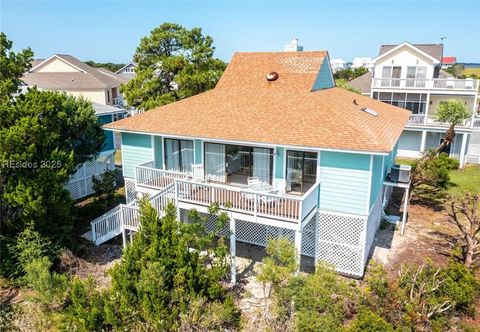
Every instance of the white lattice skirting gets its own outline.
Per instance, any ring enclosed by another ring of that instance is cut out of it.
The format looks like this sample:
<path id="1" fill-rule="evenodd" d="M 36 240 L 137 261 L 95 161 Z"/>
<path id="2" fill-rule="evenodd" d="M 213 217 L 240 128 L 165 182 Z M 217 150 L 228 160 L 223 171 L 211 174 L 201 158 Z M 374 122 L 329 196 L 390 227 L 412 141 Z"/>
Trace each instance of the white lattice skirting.
<path id="1" fill-rule="evenodd" d="M 317 253 L 316 257 L 317 261 L 323 261 L 334 266 L 337 272 L 350 276 L 357 277 L 362 277 L 373 241 L 380 222 L 382 209 L 381 203 L 383 192 L 380 192 L 374 204 L 368 217 L 351 215 L 322 211 L 318 215 L 318 240 Z"/>
<path id="2" fill-rule="evenodd" d="M 235 224 L 236 238 L 237 241 L 264 247 L 266 247 L 268 240 L 272 238 L 284 237 L 294 242 L 295 231 L 280 227 L 264 225 L 242 220 L 236 220 Z M 312 257 L 315 255 L 315 224 L 316 216 L 314 216 L 305 226 L 302 232 L 302 255 Z M 207 231 L 212 231 L 215 226 L 217 218 L 216 215 L 200 213 L 200 215 L 207 219 L 205 227 Z M 181 221 L 188 221 L 188 210 L 180 209 Z M 220 232 L 226 236 L 229 231 L 229 225 L 226 225 L 224 229 Z"/>
<path id="3" fill-rule="evenodd" d="M 358 216 L 322 211 L 314 216 L 305 226 L 302 232 L 301 250 L 303 256 L 316 257 L 316 261 L 323 261 L 333 266 L 338 273 L 354 277 L 362 277 L 381 217 L 383 192 L 380 192 L 368 216 Z M 235 228 L 237 241 L 265 247 L 270 238 L 285 237 L 294 242 L 295 231 L 284 228 L 264 225 L 242 220 L 236 220 Z M 206 218 L 206 231 L 212 231 L 217 220 L 215 215 L 199 213 Z M 188 210 L 180 209 L 181 220 L 188 222 Z M 221 232 L 226 235 L 230 232 L 227 224 Z M 317 247 L 315 243 L 316 239 L 315 232 L 317 232 Z"/>
<path id="4" fill-rule="evenodd" d="M 115 169 L 115 159 L 114 161 L 115 150 L 102 152 L 97 159 L 84 163 L 70 178 L 69 182 L 64 186 L 70 192 L 72 199 L 79 199 L 94 193 L 92 186 L 92 176 L 97 176 L 104 173 L 106 171 Z"/>

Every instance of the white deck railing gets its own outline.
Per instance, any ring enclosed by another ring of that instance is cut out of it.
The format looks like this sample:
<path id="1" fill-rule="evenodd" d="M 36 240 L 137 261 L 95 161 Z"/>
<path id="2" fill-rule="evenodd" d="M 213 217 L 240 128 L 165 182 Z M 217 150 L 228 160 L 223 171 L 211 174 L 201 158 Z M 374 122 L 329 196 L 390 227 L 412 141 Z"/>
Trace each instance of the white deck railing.
<path id="1" fill-rule="evenodd" d="M 304 196 L 289 196 L 270 193 L 266 193 L 254 191 L 244 188 L 211 183 L 199 183 L 194 181 L 182 180 L 175 180 L 175 185 L 176 201 L 181 202 L 190 203 L 196 205 L 208 206 L 214 203 L 227 210 L 247 214 L 256 217 L 262 217 L 291 222 L 300 222 L 317 206 L 319 185 L 317 182 Z"/>
<path id="2" fill-rule="evenodd" d="M 411 114 L 408 121 L 409 124 L 418 124 L 423 125 L 425 121 L 425 114 Z"/>
<path id="3" fill-rule="evenodd" d="M 135 167 L 135 177 L 137 185 L 155 189 L 160 189 L 164 188 L 170 184 L 173 183 L 173 179 L 185 179 L 189 177 L 189 173 L 183 172 L 163 170 L 155 168 L 153 161 L 149 161 Z"/>
<path id="4" fill-rule="evenodd" d="M 139 224 L 139 207 L 135 204 L 121 204 L 91 222 L 92 241 L 97 245 L 107 241 L 112 238 L 118 235 L 125 229 L 134 230 L 134 231 L 138 230 Z M 169 201 L 174 201 L 174 185 L 172 183 L 152 197 L 150 198 L 150 202 L 159 215 L 162 216 L 164 209 Z"/>
<path id="5" fill-rule="evenodd" d="M 411 79 L 389 78 L 373 78 L 372 83 L 372 88 L 380 88 L 403 89 L 416 89 L 439 90 L 458 90 L 475 92 L 478 88 L 478 80 L 472 79 L 441 78 L 427 79 Z"/>
<path id="6" fill-rule="evenodd" d="M 255 191 L 245 188 L 214 183 L 210 183 L 188 178 L 189 174 L 185 173 L 160 170 L 153 168 L 153 162 L 148 162 L 135 167 L 137 185 L 158 189 L 160 191 L 150 198 L 150 202 L 161 217 L 168 202 L 173 201 L 177 206 L 180 202 L 207 207 L 216 202 L 222 209 L 252 216 L 254 222 L 259 218 L 266 218 L 282 222 L 301 223 L 317 208 L 319 197 L 319 183 L 314 184 L 303 196 L 284 195 Z M 137 231 L 139 226 L 139 207 L 134 203 L 129 205 L 121 204 L 105 214 L 91 222 L 92 236 L 93 242 L 98 245 L 120 234 L 126 229 Z"/>

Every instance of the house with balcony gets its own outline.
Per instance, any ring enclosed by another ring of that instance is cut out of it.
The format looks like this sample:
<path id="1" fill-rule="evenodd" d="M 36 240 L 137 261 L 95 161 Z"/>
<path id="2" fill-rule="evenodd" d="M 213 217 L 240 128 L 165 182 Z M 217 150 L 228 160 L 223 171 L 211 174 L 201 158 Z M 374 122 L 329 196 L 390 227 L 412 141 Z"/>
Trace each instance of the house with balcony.
<path id="1" fill-rule="evenodd" d="M 47 59 L 34 61 L 30 70 L 23 75 L 22 80 L 24 84 L 22 91 L 31 86 L 43 90 L 62 91 L 77 97 L 81 96 L 91 102 L 100 125 L 107 124 L 123 117 L 125 111 L 119 89 L 121 84 L 128 80 L 121 76 L 102 68 L 95 68 L 88 65 L 70 55 L 55 54 Z M 115 168 L 114 157 L 115 152 L 114 135 L 112 131 L 105 131 L 106 141 L 97 159 L 86 163 L 79 168 L 66 185 L 73 199 L 78 199 L 93 194 L 92 181 L 92 176 L 96 176 Z"/>
<path id="2" fill-rule="evenodd" d="M 471 117 L 456 128 L 457 135 L 453 143 L 444 151 L 453 157 L 458 158 L 462 166 L 467 162 L 480 163 L 480 119 L 476 114 L 476 108 L 478 96 L 479 82 L 471 78 L 463 79 L 457 79 L 441 69 L 443 48 L 443 44 L 412 44 L 405 42 L 398 45 L 382 45 L 378 56 L 372 60 L 374 65 L 373 74 L 369 73 L 350 82 L 350 84 L 368 94 L 373 98 L 411 111 L 411 115 L 407 125 L 399 141 L 398 156 L 416 158 L 424 151 L 437 147 L 443 139 L 448 124 L 436 121 L 436 114 L 437 108 L 441 102 L 451 99 L 461 99 L 471 112 Z M 368 80 L 372 81 L 369 87 L 364 83 Z"/>
<path id="3" fill-rule="evenodd" d="M 135 74 L 136 65 L 134 62 L 130 62 L 124 66 L 117 71 L 116 74 L 125 76 L 129 79 L 131 79 Z"/>
<path id="4" fill-rule="evenodd" d="M 161 215 L 167 201 L 175 203 L 179 219 L 188 222 L 187 210 L 194 209 L 208 216 L 207 230 L 214 225 L 216 216 L 208 214 L 208 207 L 215 202 L 231 216 L 230 224 L 224 231 L 230 233 L 230 246 L 233 269 L 236 241 L 265 247 L 268 238 L 283 236 L 294 241 L 299 259 L 303 255 L 332 264 L 338 272 L 355 277 L 362 276 L 383 210 L 384 182 L 396 157 L 399 138 L 410 115 L 409 111 L 335 87 L 327 52 L 284 52 L 236 53 L 214 89 L 129 118 L 107 124 L 104 128 L 121 134 L 123 174 L 125 180 L 127 201 L 91 222 L 91 239 L 97 245 L 122 234 L 124 243 L 139 228 L 137 198 L 147 194 L 153 206 Z"/>

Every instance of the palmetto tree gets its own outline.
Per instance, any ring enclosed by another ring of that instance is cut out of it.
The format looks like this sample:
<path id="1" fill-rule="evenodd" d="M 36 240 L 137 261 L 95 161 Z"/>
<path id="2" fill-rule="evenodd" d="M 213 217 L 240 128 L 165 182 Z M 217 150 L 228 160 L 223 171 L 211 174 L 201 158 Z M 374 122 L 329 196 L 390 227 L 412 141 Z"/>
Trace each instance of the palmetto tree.
<path id="1" fill-rule="evenodd" d="M 471 116 L 471 114 L 467 108 L 462 100 L 456 99 L 451 99 L 447 101 L 441 101 L 437 108 L 436 119 L 437 121 L 447 123 L 449 127 L 445 135 L 443 142 L 435 149 L 436 153 L 439 153 L 445 150 L 446 147 L 450 146 L 454 139 L 456 134 L 455 131 L 455 127 L 460 124 Z"/>

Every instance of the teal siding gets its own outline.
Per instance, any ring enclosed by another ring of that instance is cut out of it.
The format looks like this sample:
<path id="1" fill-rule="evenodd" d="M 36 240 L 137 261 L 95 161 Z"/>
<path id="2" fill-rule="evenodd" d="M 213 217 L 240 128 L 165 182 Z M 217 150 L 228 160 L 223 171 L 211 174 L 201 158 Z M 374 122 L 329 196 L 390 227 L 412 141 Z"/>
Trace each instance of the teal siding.
<path id="1" fill-rule="evenodd" d="M 105 138 L 105 142 L 101 149 L 102 153 L 104 151 L 113 150 L 114 148 L 114 134 L 112 131 L 108 131 L 104 130 Z M 103 115 L 98 117 L 98 123 L 102 125 L 112 122 L 112 115 Z"/>
<path id="2" fill-rule="evenodd" d="M 370 155 L 363 154 L 343 153 L 324 151 L 322 151 L 320 159 L 321 159 L 321 166 L 326 167 L 332 167 L 346 169 L 352 169 L 356 170 L 369 171 L 370 163 Z"/>
<path id="3" fill-rule="evenodd" d="M 136 134 L 126 133 L 122 133 L 122 153 L 123 163 L 122 168 L 124 177 L 134 178 L 134 167 L 139 164 L 146 162 L 153 159 L 152 156 L 151 136 L 149 135 Z"/>
<path id="4" fill-rule="evenodd" d="M 203 159 L 202 154 L 202 141 L 200 140 L 194 140 L 194 153 L 195 163 L 197 164 L 201 164 Z"/>
<path id="5" fill-rule="evenodd" d="M 163 155 L 164 157 L 163 151 L 162 138 L 159 136 L 155 136 L 154 138 L 155 158 L 155 167 L 161 169 L 163 168 Z"/>
<path id="6" fill-rule="evenodd" d="M 273 156 L 275 157 L 275 166 L 274 177 L 277 179 L 284 179 L 285 173 L 284 166 L 285 152 L 285 148 L 281 147 L 277 147 L 276 150 L 277 155 Z"/>
<path id="7" fill-rule="evenodd" d="M 397 156 L 398 146 L 398 141 L 397 143 L 389 154 L 388 156 L 385 156 L 384 173 L 385 178 L 389 173 L 391 169 L 391 167 L 395 162 L 395 160 Z"/>
<path id="8" fill-rule="evenodd" d="M 369 201 L 369 177 L 370 155 L 329 152 L 320 152 L 320 172 L 319 176 L 320 184 L 320 208 L 323 210 L 347 213 L 366 215 Z"/>
<path id="9" fill-rule="evenodd" d="M 384 179 L 382 175 L 384 171 L 382 167 L 383 161 L 382 163 L 383 157 L 384 156 L 380 156 L 377 155 L 373 156 L 372 173 L 372 179 L 371 186 L 372 186 L 370 194 L 370 208 L 372 207 L 382 188 L 383 183 Z M 386 158 L 389 156 L 385 157 Z"/>
<path id="10" fill-rule="evenodd" d="M 325 57 L 321 66 L 320 70 L 318 74 L 315 82 L 312 88 L 312 91 L 316 91 L 322 89 L 331 88 L 335 86 L 331 70 L 330 62 L 328 57 Z"/>

